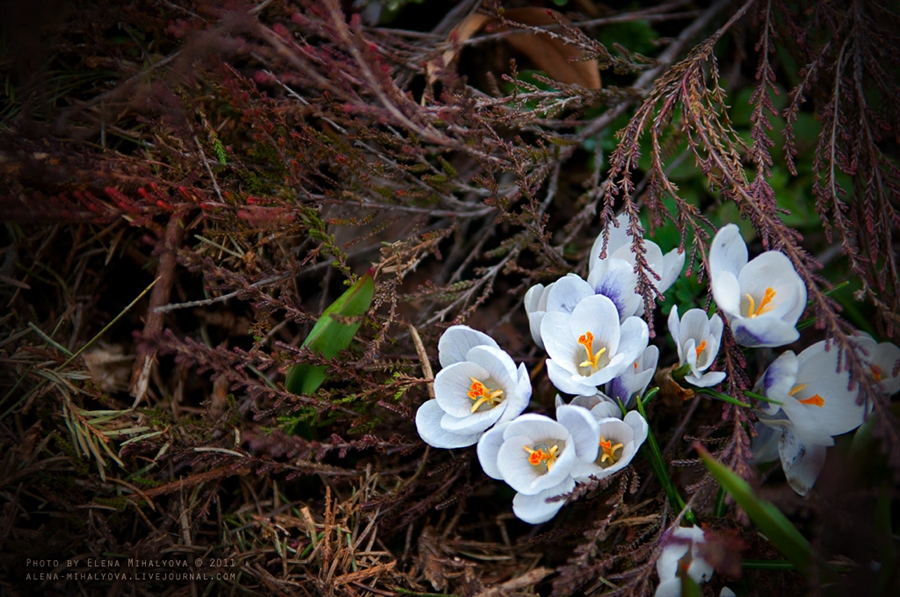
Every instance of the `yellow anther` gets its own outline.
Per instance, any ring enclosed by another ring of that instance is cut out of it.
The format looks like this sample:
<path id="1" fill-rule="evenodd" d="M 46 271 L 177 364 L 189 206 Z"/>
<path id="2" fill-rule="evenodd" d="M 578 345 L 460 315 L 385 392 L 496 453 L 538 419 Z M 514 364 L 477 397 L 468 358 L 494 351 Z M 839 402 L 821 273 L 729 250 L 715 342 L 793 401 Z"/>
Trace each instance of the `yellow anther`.
<path id="1" fill-rule="evenodd" d="M 615 457 L 615 451 L 623 448 L 623 444 L 620 443 L 613 445 L 611 440 L 606 440 L 605 436 L 601 436 L 599 444 L 603 451 L 600 460 L 601 464 L 608 460 L 610 465 L 615 464 L 618 459 Z"/>
<path id="2" fill-rule="evenodd" d="M 587 359 L 578 366 L 583 367 L 590 367 L 594 370 L 597 370 L 599 366 L 598 364 L 600 356 L 608 349 L 604 347 L 595 353 L 593 351 L 594 335 L 589 331 L 579 337 L 578 342 L 580 344 L 585 348 L 587 355 Z"/>
<path id="3" fill-rule="evenodd" d="M 774 308 L 775 305 L 771 304 L 777 293 L 772 287 L 767 287 L 758 307 L 755 306 L 755 302 L 753 298 L 750 294 L 745 294 L 749 302 L 748 317 L 754 318 L 767 312 Z"/>
<path id="4" fill-rule="evenodd" d="M 797 384 L 790 390 L 789 395 L 792 396 L 806 388 L 808 384 Z"/>
<path id="5" fill-rule="evenodd" d="M 467 393 L 468 397 L 475 401 L 471 409 L 471 413 L 475 413 L 481 405 L 487 403 L 491 409 L 502 401 L 503 390 L 491 390 L 478 380 L 474 378 L 470 377 L 471 383 L 469 391 Z"/>
<path id="6" fill-rule="evenodd" d="M 558 445 L 554 445 L 545 452 L 541 449 L 533 450 L 527 446 L 523 446 L 524 450 L 529 454 L 529 463 L 533 466 L 538 466 L 546 461 L 547 471 L 549 472 L 557 459 Z"/>
<path id="7" fill-rule="evenodd" d="M 813 405 L 819 407 L 823 406 L 825 401 L 820 395 L 816 394 L 811 397 L 797 400 L 802 404 Z M 797 384 L 790 390 L 789 395 L 793 397 L 796 394 L 806 388 L 808 384 Z"/>
<path id="8" fill-rule="evenodd" d="M 823 398 L 820 395 L 816 394 L 809 398 L 798 400 L 801 404 L 810 405 L 816 406 L 821 408 L 825 402 Z"/>
<path id="9" fill-rule="evenodd" d="M 696 354 L 696 359 L 698 362 L 702 353 L 706 348 L 707 344 L 708 343 L 704 340 L 695 348 Z"/>

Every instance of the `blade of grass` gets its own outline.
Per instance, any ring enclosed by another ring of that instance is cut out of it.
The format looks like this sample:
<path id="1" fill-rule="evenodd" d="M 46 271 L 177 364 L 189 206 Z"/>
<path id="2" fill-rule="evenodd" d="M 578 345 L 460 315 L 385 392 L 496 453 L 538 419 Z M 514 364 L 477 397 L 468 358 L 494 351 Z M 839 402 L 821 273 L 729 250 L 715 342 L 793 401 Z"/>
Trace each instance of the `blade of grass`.
<path id="1" fill-rule="evenodd" d="M 697 393 L 710 396 L 719 400 L 739 406 L 749 408 L 751 405 L 738 400 L 726 394 L 707 388 L 698 387 L 693 390 Z"/>
<path id="2" fill-rule="evenodd" d="M 648 434 L 645 446 L 647 449 L 647 455 L 660 483 L 666 492 L 669 498 L 670 504 L 679 511 L 685 510 L 684 519 L 693 524 L 697 524 L 697 520 L 693 512 L 689 509 L 686 510 L 686 504 L 680 495 L 669 475 L 660 450 L 652 431 L 648 426 Z M 639 413 L 647 420 L 646 412 L 641 397 L 636 396 L 636 402 Z M 647 393 L 647 399 L 652 398 L 658 388 L 655 388 Z"/>
<path id="3" fill-rule="evenodd" d="M 56 371 L 60 370 L 68 365 L 96 342 L 110 329 L 140 300 L 154 287 L 160 278 L 157 278 L 146 288 L 114 318 L 92 338 L 57 367 Z M 44 379 L 0 415 L 0 420 L 2 420 L 32 395 L 41 389 L 48 381 Z M 0 403 L 1 405 L 11 393 L 10 391 L 3 399 Z"/>

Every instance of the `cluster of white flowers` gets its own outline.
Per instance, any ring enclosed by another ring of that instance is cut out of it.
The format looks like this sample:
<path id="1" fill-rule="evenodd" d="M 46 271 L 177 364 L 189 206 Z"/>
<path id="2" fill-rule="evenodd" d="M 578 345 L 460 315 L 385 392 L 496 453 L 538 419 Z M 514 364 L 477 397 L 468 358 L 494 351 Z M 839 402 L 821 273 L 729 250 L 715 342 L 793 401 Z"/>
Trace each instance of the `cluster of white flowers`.
<path id="1" fill-rule="evenodd" d="M 516 492 L 512 507 L 517 517 L 534 525 L 554 518 L 578 483 L 605 478 L 628 466 L 648 435 L 648 424 L 641 414 L 627 408 L 645 392 L 657 369 L 660 350 L 649 343 L 649 328 L 642 318 L 645 303 L 636 289 L 639 282 L 625 214 L 609 230 L 606 256 L 601 258 L 604 239 L 599 235 L 592 248 L 587 281 L 572 272 L 547 286 L 536 284 L 525 295 L 524 304 L 533 341 L 547 352 L 547 375 L 559 392 L 575 396 L 568 405 L 556 395 L 556 419 L 526 412 L 532 393 L 529 373 L 485 334 L 465 326 L 449 327 L 438 343 L 441 370 L 434 379 L 434 398 L 421 406 L 415 418 L 419 434 L 426 443 L 438 448 L 459 448 L 477 444 L 477 456 L 487 476 L 509 483 Z M 727 373 L 714 370 L 726 320 L 737 343 L 747 347 L 778 347 L 798 340 L 797 323 L 807 304 L 807 288 L 784 253 L 768 251 L 748 262 L 748 250 L 736 225 L 726 225 L 715 235 L 709 253 L 710 282 L 717 307 L 726 318 L 693 307 L 680 316 L 677 305 L 672 307 L 667 323 L 680 360 L 672 370 L 673 379 L 690 383 L 703 393 L 724 381 Z M 850 374 L 839 366 L 838 352 L 820 341 L 797 355 L 789 351 L 778 357 L 762 376 L 755 391 L 767 400 L 757 407 L 760 422 L 754 448 L 758 462 L 780 458 L 790 484 L 801 496 L 810 490 L 824 463 L 825 447 L 834 443 L 833 437 L 856 428 L 864 421 L 866 406 L 856 404 L 858 390 L 850 390 Z M 681 578 L 688 574 L 696 583 L 708 581 L 714 569 L 696 551 L 705 538 L 699 527 L 676 528 L 664 536 L 665 547 L 657 563 L 660 582 L 656 596 L 681 594 Z M 854 340 L 866 358 L 873 377 L 888 395 L 900 390 L 900 377 L 894 375 L 900 349 L 861 334 Z M 642 240 L 639 249 L 658 279 L 652 282 L 660 295 L 674 283 L 684 265 L 685 255 L 674 250 L 666 254 L 652 241 Z"/>

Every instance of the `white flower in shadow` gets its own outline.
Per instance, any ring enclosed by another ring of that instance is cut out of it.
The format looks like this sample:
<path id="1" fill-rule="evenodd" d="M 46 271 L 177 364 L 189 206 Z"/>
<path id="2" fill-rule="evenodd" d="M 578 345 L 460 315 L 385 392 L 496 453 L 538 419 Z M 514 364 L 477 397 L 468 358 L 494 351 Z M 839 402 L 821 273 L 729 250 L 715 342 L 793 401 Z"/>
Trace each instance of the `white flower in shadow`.
<path id="1" fill-rule="evenodd" d="M 779 356 L 768 368 L 757 385 L 756 392 L 781 404 L 763 403 L 757 408 L 761 426 L 756 427 L 760 433 L 752 442 L 756 462 L 763 462 L 780 458 L 784 472 L 792 488 L 800 495 L 806 495 L 814 484 L 825 462 L 826 447 L 834 444 L 833 437 L 853 430 L 863 422 L 866 406 L 857 404 L 858 389 L 849 390 L 850 374 L 840 366 L 839 351 L 835 345 L 826 351 L 826 341 L 821 341 L 811 346 L 798 355 L 788 351 Z"/>
<path id="2" fill-rule="evenodd" d="M 806 306 L 807 300 L 806 287 L 790 260 L 782 253 L 777 251 L 767 251 L 748 262 L 748 250 L 737 226 L 730 224 L 721 228 L 713 239 L 709 254 L 710 277 L 715 300 L 719 308 L 725 313 L 738 344 L 750 347 L 770 347 L 783 346 L 799 339 L 799 332 L 795 327 Z"/>

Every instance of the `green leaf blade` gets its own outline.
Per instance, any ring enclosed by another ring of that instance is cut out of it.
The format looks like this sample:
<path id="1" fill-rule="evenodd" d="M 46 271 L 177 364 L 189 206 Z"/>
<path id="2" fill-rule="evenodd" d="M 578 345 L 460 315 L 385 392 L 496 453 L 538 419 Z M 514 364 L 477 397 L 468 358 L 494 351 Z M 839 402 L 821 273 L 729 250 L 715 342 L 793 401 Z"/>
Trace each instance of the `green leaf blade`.
<path id="1" fill-rule="evenodd" d="M 328 358 L 333 358 L 342 350 L 348 348 L 362 323 L 361 317 L 368 311 L 373 299 L 375 287 L 371 269 L 330 305 L 325 310 L 303 343 L 301 348 L 308 348 L 313 352 Z M 286 378 L 285 387 L 289 392 L 300 395 L 313 393 L 327 379 L 327 367 L 321 365 L 317 366 L 302 363 L 290 368 Z M 356 317 L 357 321 L 349 322 L 343 320 Z"/>
<path id="2" fill-rule="evenodd" d="M 817 559 L 809 543 L 778 508 L 771 503 L 758 498 L 746 482 L 722 463 L 717 462 L 704 448 L 697 446 L 700 456 L 707 468 L 723 489 L 732 495 L 737 503 L 741 506 L 753 522 L 780 552 L 794 565 L 801 570 L 805 570 Z"/>

